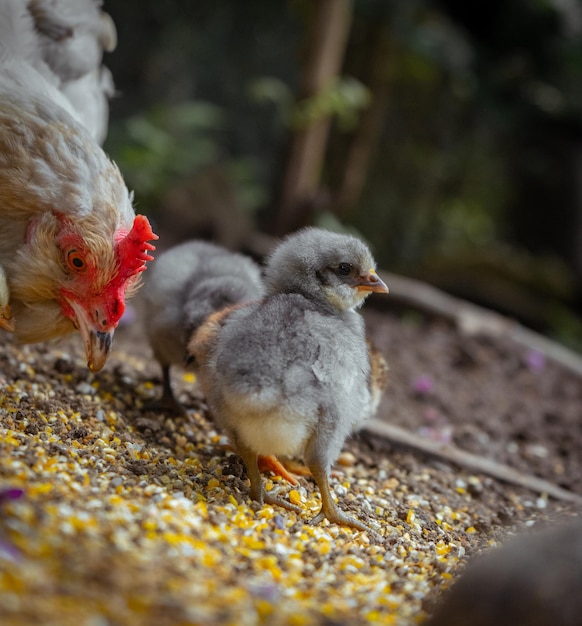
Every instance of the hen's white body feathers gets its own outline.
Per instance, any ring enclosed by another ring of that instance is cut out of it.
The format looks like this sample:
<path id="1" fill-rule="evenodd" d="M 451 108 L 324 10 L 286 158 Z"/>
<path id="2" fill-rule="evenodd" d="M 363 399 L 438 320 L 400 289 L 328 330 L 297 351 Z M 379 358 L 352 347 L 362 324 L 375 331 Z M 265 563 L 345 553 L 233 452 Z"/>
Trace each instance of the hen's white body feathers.
<path id="1" fill-rule="evenodd" d="M 37 95 L 43 99 L 49 99 L 83 124 L 98 143 L 102 143 L 106 135 L 108 120 L 108 99 L 114 92 L 111 75 L 101 64 L 104 50 L 113 50 L 116 42 L 115 28 L 110 17 L 100 9 L 101 0 L 0 0 L 0 94 L 8 93 Z"/>
<path id="2" fill-rule="evenodd" d="M 2 327 L 14 331 L 18 340 L 28 343 L 48 340 L 78 330 L 83 338 L 89 367 L 95 371 L 105 364 L 113 333 L 144 262 L 148 259 L 146 239 L 155 239 L 146 218 L 135 217 L 131 196 L 118 169 L 99 146 L 107 130 L 107 95 L 113 92 L 111 75 L 101 64 L 103 51 L 115 47 L 116 34 L 111 18 L 101 11 L 101 0 L 0 0 L 0 209 L 0 263 L 6 276 L 4 299 L 10 298 L 3 315 L 13 315 Z"/>

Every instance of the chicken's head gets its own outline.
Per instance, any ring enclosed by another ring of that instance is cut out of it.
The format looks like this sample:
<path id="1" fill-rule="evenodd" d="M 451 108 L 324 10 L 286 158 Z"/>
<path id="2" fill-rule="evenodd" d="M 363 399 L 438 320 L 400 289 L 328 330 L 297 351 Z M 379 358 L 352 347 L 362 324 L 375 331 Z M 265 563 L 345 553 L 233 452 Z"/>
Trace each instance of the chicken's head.
<path id="1" fill-rule="evenodd" d="M 155 248 L 148 240 L 157 239 L 146 217 L 138 214 L 129 233 L 120 228 L 115 234 L 112 250 L 114 254 L 109 255 L 109 267 L 103 267 L 100 263 L 105 255 L 95 255 L 90 243 L 75 233 L 73 224 L 65 225 L 57 241 L 63 255 L 63 259 L 71 279 L 61 286 L 57 298 L 61 306 L 63 315 L 71 319 L 80 332 L 84 342 L 89 367 L 93 372 L 101 369 L 107 359 L 114 331 L 125 310 L 125 299 L 136 287 L 140 273 L 146 269 L 145 262 L 154 258 L 147 253 Z"/>
<path id="2" fill-rule="evenodd" d="M 159 238 L 152 232 L 148 219 L 142 215 L 137 215 L 130 230 L 118 225 L 111 236 L 106 229 L 86 228 L 84 224 L 61 214 L 46 213 L 30 222 L 27 233 L 27 243 L 29 270 L 33 270 L 33 263 L 43 263 L 42 271 L 38 268 L 38 279 L 35 286 L 39 306 L 45 307 L 45 321 L 51 309 L 56 330 L 53 334 L 65 334 L 72 324 L 81 334 L 84 344 L 88 366 L 93 371 L 98 371 L 105 364 L 111 345 L 113 334 L 125 309 L 125 300 L 136 288 L 141 272 L 146 269 L 145 263 L 153 258 L 147 253 L 156 248 L 147 241 Z"/>

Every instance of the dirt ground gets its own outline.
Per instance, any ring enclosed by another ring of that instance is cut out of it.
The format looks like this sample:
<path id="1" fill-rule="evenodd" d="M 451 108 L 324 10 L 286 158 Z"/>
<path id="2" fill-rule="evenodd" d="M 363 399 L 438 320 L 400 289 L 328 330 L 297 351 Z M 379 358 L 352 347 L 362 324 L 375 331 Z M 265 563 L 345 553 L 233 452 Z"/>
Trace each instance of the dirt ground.
<path id="1" fill-rule="evenodd" d="M 379 417 L 445 443 L 450 442 L 463 449 L 546 479 L 582 495 L 580 452 L 582 448 L 582 382 L 578 376 L 534 350 L 529 350 L 501 337 L 464 335 L 444 320 L 428 318 L 412 311 L 397 316 L 368 309 L 366 315 L 369 333 L 390 363 L 390 386 L 379 411 Z"/>
<path id="2" fill-rule="evenodd" d="M 9 626 L 33 623 L 105 625 L 164 624 L 413 624 L 423 622 L 444 590 L 460 575 L 471 556 L 500 544 L 507 536 L 545 525 L 555 525 L 578 514 L 581 506 L 518 487 L 363 432 L 347 442 L 333 485 L 341 506 L 374 526 L 378 538 L 324 524 L 318 529 L 306 525 L 309 516 L 258 508 L 247 502 L 244 469 L 212 425 L 192 375 L 175 371 L 174 383 L 189 413 L 187 418 L 164 415 L 146 408 L 159 391 L 160 375 L 137 322 L 129 314 L 115 336 L 112 356 L 103 371 L 91 375 L 84 366 L 78 337 L 40 346 L 16 346 L 7 335 L 0 357 L 0 488 L 23 488 L 22 499 L 2 505 L 3 550 L 0 554 L 0 604 Z M 369 335 L 388 360 L 391 378 L 377 417 L 434 441 L 455 446 L 547 480 L 582 496 L 582 380 L 544 356 L 500 337 L 466 336 L 448 322 L 410 309 L 378 309 L 371 300 L 364 309 Z M 318 506 L 316 488 L 303 477 L 294 497 L 305 504 L 307 514 Z M 290 494 L 289 487 L 273 478 L 274 487 Z"/>

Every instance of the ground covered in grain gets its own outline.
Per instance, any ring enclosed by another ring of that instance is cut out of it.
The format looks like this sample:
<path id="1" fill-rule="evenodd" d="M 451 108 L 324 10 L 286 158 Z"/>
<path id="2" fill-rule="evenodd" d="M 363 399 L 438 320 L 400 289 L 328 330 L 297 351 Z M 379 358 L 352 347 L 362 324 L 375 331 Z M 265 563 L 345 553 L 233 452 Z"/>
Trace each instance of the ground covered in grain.
<path id="1" fill-rule="evenodd" d="M 138 326 L 129 316 L 116 335 L 111 359 L 102 371 L 93 375 L 86 370 L 78 338 L 37 346 L 18 346 L 3 334 L 0 361 L 0 611 L 3 625 L 93 626 L 383 624 L 407 625 L 422 623 L 443 591 L 459 576 L 470 556 L 498 545 L 506 536 L 576 516 L 577 507 L 467 470 L 362 433 L 346 444 L 332 481 L 340 506 L 374 527 L 376 536 L 330 525 L 310 526 L 309 520 L 320 505 L 313 483 L 303 477 L 295 487 L 266 474 L 267 487 L 304 506 L 304 514 L 249 503 L 243 466 L 212 424 L 191 372 L 175 372 L 176 388 L 189 411 L 186 417 L 167 415 L 146 408 L 159 392 L 160 375 Z M 445 321 L 409 311 L 376 310 L 372 301 L 365 310 L 369 333 L 390 364 L 390 382 L 378 416 L 424 437 L 451 444 L 551 481 L 582 496 L 581 437 L 582 380 L 538 354 L 496 337 L 466 337 Z"/>

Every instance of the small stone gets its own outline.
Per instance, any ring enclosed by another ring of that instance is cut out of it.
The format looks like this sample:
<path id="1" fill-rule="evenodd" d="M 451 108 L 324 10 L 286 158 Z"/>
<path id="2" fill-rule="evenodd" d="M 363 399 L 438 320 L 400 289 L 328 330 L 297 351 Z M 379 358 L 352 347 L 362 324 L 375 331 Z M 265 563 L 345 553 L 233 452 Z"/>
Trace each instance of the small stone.
<path id="1" fill-rule="evenodd" d="M 354 454 L 348 451 L 343 451 L 339 456 L 337 460 L 337 464 L 343 467 L 352 467 L 356 465 L 357 459 Z"/>
<path id="2" fill-rule="evenodd" d="M 96 389 L 86 382 L 81 382 L 75 387 L 75 391 L 80 394 L 83 395 L 93 395 L 96 393 Z"/>

